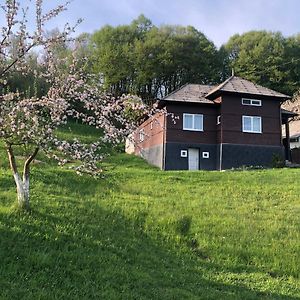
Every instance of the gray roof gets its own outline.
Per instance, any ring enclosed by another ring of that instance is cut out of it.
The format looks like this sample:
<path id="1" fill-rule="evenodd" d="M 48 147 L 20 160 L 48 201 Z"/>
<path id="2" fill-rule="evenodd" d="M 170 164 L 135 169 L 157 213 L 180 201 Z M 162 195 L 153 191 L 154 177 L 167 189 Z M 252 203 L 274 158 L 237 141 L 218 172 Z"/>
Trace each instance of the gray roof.
<path id="1" fill-rule="evenodd" d="M 210 91 L 208 93 L 206 96 L 208 99 L 213 99 L 215 95 L 222 91 L 228 92 L 239 93 L 255 95 L 268 96 L 279 98 L 289 99 L 291 97 L 286 95 L 267 88 L 251 82 L 242 78 L 236 76 L 232 76 L 218 86 L 214 88 Z"/>
<path id="2" fill-rule="evenodd" d="M 214 86 L 207 85 L 193 84 L 186 84 L 173 92 L 166 96 L 163 100 L 172 101 L 186 102 L 199 103 L 214 104 L 214 102 L 205 98 L 205 97 L 208 93 L 208 92 L 214 88 Z"/>

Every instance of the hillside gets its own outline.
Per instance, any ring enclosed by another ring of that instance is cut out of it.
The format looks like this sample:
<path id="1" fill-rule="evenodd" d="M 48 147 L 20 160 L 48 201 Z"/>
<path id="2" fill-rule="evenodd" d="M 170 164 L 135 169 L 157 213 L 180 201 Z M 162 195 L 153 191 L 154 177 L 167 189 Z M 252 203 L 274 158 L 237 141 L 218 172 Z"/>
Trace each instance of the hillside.
<path id="1" fill-rule="evenodd" d="M 106 175 L 104 179 L 98 180 L 85 176 L 79 177 L 72 172 L 47 163 L 34 164 L 32 176 L 32 214 L 22 214 L 14 210 L 15 188 L 2 150 L 0 159 L 0 299 L 290 299 L 300 299 L 300 202 L 299 169 L 214 172 L 164 172 L 149 166 L 141 159 L 123 154 L 112 155 L 105 165 Z M 88 140 L 99 133 L 76 128 Z M 62 134 L 67 136 L 74 134 L 65 129 Z"/>

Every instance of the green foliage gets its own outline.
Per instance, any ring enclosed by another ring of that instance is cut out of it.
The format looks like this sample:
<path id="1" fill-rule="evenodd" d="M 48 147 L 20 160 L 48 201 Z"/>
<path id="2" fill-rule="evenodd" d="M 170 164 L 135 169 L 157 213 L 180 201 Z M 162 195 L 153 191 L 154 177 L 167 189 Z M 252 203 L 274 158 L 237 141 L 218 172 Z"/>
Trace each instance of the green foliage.
<path id="1" fill-rule="evenodd" d="M 69 170 L 58 168 L 41 156 L 33 167 L 32 176 L 32 214 L 16 212 L 12 207 L 15 202 L 15 189 L 4 152 L 0 152 L 0 274 L 1 298 L 6 299 L 210 299 L 296 299 L 300 297 L 299 261 L 300 257 L 299 202 L 300 187 L 297 183 L 300 171 L 296 169 L 286 169 L 216 172 L 190 172 L 184 171 L 164 172 L 149 166 L 141 159 L 126 155 L 112 155 L 106 165 L 107 175 L 102 181 L 85 176 L 79 177 Z M 88 140 L 99 135 L 98 131 L 76 123 L 71 129 L 65 128 L 60 133 L 68 140 L 74 132 L 82 134 L 82 139 Z"/>
<path id="2" fill-rule="evenodd" d="M 262 85 L 291 95 L 299 89 L 300 81 L 300 41 L 298 36 L 286 38 L 279 32 L 255 31 L 251 31 L 241 35 L 237 34 L 231 37 L 229 40 L 220 50 L 222 54 L 225 67 L 223 70 L 225 73 L 224 77 L 229 76 L 233 67 L 235 74 L 244 78 Z"/>
<path id="3" fill-rule="evenodd" d="M 45 80 L 42 79 L 38 74 L 43 72 L 42 67 L 38 63 L 38 57 L 33 53 L 26 57 L 26 64 L 29 70 L 26 75 L 19 72 L 10 72 L 6 78 L 5 78 L 7 83 L 4 87 L 0 85 L 0 94 L 4 94 L 8 92 L 17 92 L 21 93 L 26 97 L 30 98 L 31 97 L 40 97 L 46 94 L 48 90 L 48 85 Z"/>
<path id="4" fill-rule="evenodd" d="M 220 75 L 220 67 L 221 63 L 216 48 L 213 43 L 206 38 L 203 33 L 190 26 L 186 27 L 178 26 L 165 26 L 157 27 L 152 25 L 151 21 L 143 16 L 140 17 L 129 25 L 117 26 L 118 27 L 106 26 L 93 34 L 92 39 L 93 50 L 92 59 L 93 72 L 103 75 L 105 87 L 115 94 L 119 95 L 123 93 L 135 93 L 147 100 L 156 98 L 170 92 L 186 83 L 209 83 L 219 81 Z"/>
<path id="5" fill-rule="evenodd" d="M 277 154 L 273 154 L 272 159 L 272 160 L 271 164 L 273 168 L 283 168 L 285 166 L 285 162 L 283 158 L 281 158 L 283 157 Z"/>

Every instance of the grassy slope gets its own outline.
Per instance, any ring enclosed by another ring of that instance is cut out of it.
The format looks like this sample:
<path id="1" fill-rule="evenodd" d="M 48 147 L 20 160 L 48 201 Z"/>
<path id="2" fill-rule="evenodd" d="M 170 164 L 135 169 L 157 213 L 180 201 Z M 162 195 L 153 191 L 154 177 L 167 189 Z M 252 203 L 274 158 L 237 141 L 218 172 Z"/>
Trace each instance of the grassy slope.
<path id="1" fill-rule="evenodd" d="M 112 156 L 106 164 L 107 171 L 105 180 L 96 180 L 85 176 L 79 177 L 73 173 L 48 164 L 35 165 L 32 174 L 32 201 L 33 213 L 29 215 L 17 213 L 11 208 L 15 198 L 14 186 L 2 151 L 0 161 L 0 299 L 300 299 L 300 187 L 298 183 L 300 170 L 274 170 L 231 172 L 163 172 L 148 166 L 140 159 L 123 155 Z M 76 130 L 83 134 L 87 140 L 98 134 L 76 126 Z M 67 137 L 71 134 L 65 129 L 63 134 Z"/>

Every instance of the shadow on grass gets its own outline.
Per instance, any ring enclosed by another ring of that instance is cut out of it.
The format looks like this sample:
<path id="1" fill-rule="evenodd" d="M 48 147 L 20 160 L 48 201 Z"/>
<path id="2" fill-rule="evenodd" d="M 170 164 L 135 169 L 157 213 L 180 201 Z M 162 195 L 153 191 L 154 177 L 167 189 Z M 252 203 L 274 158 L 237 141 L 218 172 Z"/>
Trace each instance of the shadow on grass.
<path id="1" fill-rule="evenodd" d="M 205 273 L 217 268 L 207 263 L 201 265 L 201 261 L 186 254 L 177 252 L 167 243 L 159 238 L 155 239 L 146 234 L 139 226 L 125 217 L 118 211 L 108 210 L 101 208 L 101 203 L 95 203 L 87 202 L 79 211 L 73 208 L 74 203 L 70 202 L 64 211 L 58 206 L 53 208 L 51 214 L 44 212 L 29 214 L 0 214 L 0 277 L 1 295 L 3 299 L 161 299 L 281 299 L 292 300 L 296 298 L 281 295 L 257 292 L 242 286 L 219 283 L 203 277 Z"/>

